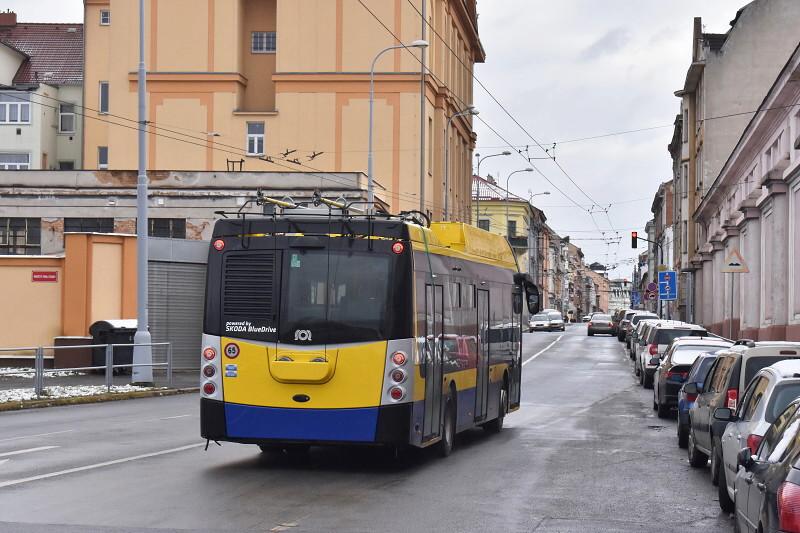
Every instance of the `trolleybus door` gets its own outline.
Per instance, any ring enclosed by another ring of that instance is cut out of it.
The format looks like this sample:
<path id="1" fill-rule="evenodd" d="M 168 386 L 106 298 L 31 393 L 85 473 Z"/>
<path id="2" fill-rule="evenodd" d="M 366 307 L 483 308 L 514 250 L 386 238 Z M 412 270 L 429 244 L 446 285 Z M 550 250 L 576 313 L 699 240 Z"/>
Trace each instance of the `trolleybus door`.
<path id="1" fill-rule="evenodd" d="M 442 412 L 442 384 L 443 374 L 442 347 L 444 338 L 443 333 L 443 286 L 426 284 L 425 294 L 426 316 L 426 341 L 424 345 L 425 357 L 424 363 L 425 369 L 425 400 L 423 430 L 423 441 L 439 436 Z"/>
<path id="2" fill-rule="evenodd" d="M 513 298 L 519 298 L 518 303 L 515 304 L 512 312 L 511 355 L 509 389 L 509 407 L 514 408 L 519 406 L 521 398 L 521 372 L 522 368 L 521 339 L 521 307 L 522 295 L 514 293 Z"/>
<path id="3" fill-rule="evenodd" d="M 485 290 L 477 289 L 476 294 L 478 347 L 477 360 L 477 372 L 475 398 L 475 421 L 483 420 L 487 416 L 488 393 L 488 381 L 490 358 L 490 334 L 489 291 Z"/>

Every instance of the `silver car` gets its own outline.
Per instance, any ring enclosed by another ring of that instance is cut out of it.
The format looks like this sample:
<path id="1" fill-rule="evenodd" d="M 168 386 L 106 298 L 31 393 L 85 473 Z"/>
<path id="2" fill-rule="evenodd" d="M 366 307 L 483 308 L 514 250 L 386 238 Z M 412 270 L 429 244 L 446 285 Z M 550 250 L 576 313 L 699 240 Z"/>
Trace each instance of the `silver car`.
<path id="1" fill-rule="evenodd" d="M 560 312 L 552 312 L 548 313 L 549 323 L 549 328 L 551 331 L 556 330 L 565 331 L 565 324 L 562 316 Z"/>

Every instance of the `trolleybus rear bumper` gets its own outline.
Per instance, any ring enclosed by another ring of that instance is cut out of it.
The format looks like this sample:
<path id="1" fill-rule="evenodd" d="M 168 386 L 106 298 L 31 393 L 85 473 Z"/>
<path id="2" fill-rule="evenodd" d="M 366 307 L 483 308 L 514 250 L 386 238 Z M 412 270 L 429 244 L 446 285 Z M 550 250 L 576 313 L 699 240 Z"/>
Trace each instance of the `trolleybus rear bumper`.
<path id="1" fill-rule="evenodd" d="M 258 444 L 263 443 L 356 444 L 404 444 L 409 442 L 409 427 L 411 419 L 411 403 L 367 408 L 347 409 L 297 409 L 262 407 L 228 403 L 210 399 L 201 398 L 201 436 L 211 440 Z"/>

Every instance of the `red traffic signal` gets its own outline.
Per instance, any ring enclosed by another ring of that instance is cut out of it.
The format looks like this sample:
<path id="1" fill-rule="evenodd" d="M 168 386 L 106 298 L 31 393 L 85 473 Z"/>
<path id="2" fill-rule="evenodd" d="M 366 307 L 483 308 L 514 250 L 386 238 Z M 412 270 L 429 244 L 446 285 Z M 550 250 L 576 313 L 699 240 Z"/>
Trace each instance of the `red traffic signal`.
<path id="1" fill-rule="evenodd" d="M 638 247 L 638 232 L 634 231 L 632 233 L 631 231 L 632 244 L 632 248 L 634 248 L 634 249 Z"/>

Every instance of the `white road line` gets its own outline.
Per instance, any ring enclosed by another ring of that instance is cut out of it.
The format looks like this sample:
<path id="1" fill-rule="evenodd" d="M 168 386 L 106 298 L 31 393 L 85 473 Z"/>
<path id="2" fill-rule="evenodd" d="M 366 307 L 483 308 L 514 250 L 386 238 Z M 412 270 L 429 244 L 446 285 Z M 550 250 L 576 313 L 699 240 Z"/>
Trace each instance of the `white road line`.
<path id="1" fill-rule="evenodd" d="M 135 456 L 109 461 L 54 472 L 35 476 L 2 482 L 0 482 L 0 488 L 2 488 L 60 476 L 120 464 L 147 458 L 159 456 L 205 446 L 205 443 L 197 443 L 189 445 Z"/>
<path id="2" fill-rule="evenodd" d="M 546 347 L 523 362 L 523 367 L 529 363 L 548 350 L 560 340 L 564 335 L 560 335 L 558 338 Z"/>
<path id="3" fill-rule="evenodd" d="M 160 418 L 157 420 L 169 420 L 183 418 L 193 416 L 190 414 L 183 414 L 185 415 L 181 415 L 166 417 Z"/>
<path id="4" fill-rule="evenodd" d="M 7 462 L 11 461 L 9 460 L 11 459 L 2 459 L 4 460 L 0 460 L 0 466 L 1 466 Z"/>
<path id="5" fill-rule="evenodd" d="M 24 439 L 41 437 L 54 435 L 72 432 L 76 431 L 73 429 L 69 429 L 71 430 L 66 430 L 54 432 L 45 433 L 15 437 L 3 439 L 0 439 L 0 442 L 7 442 L 16 440 L 20 440 Z"/>
<path id="6" fill-rule="evenodd" d="M 48 450 L 51 449 L 58 448 L 58 446 L 44 446 L 42 447 L 38 447 L 27 449 L 20 450 L 9 452 L 0 453 L 0 457 L 5 457 L 40 451 Z"/>

